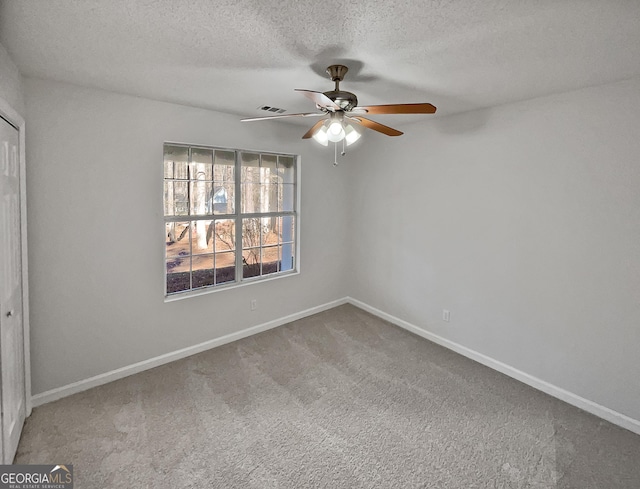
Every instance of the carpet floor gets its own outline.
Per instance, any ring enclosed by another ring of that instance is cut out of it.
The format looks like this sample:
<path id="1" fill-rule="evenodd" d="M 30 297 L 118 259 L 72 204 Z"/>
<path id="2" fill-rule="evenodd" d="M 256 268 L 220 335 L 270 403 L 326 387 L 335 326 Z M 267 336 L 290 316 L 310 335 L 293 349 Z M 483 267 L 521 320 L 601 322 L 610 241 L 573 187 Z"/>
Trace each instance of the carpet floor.
<path id="1" fill-rule="evenodd" d="M 640 436 L 613 425 L 349 305 L 345 305 L 236 342 L 35 408 L 27 421 L 15 463 L 73 463 L 77 488 L 292 488 L 528 488 L 625 489 L 640 488 Z"/>

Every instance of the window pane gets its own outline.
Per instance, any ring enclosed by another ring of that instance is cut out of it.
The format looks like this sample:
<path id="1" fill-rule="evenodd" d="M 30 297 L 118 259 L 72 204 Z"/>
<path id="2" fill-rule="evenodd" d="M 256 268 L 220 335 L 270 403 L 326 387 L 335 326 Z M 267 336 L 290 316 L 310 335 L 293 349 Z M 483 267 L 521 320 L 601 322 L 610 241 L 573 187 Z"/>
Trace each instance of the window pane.
<path id="1" fill-rule="evenodd" d="M 265 154 L 261 156 L 260 169 L 260 181 L 259 212 L 276 212 L 278 195 L 277 188 L 277 156 Z"/>
<path id="2" fill-rule="evenodd" d="M 271 183 L 277 183 L 277 155 L 262 155 L 260 167 L 260 182 L 264 184 Z"/>
<path id="3" fill-rule="evenodd" d="M 167 235 L 166 240 L 166 285 L 168 294 L 190 289 L 190 273 L 191 267 L 190 244 L 190 227 L 188 222 L 170 222 L 165 224 L 166 231 Z"/>
<path id="4" fill-rule="evenodd" d="M 260 212 L 260 185 L 257 183 L 251 183 L 247 184 L 242 184 L 241 191 L 242 213 L 256 213 Z"/>
<path id="5" fill-rule="evenodd" d="M 174 171 L 174 163 L 171 159 L 167 160 L 166 158 L 166 154 L 165 152 L 164 169 L 164 178 L 167 179 L 173 179 Z"/>
<path id="6" fill-rule="evenodd" d="M 280 238 L 281 246 L 281 271 L 291 270 L 295 268 L 295 218 L 292 216 L 283 216 L 281 219 Z"/>
<path id="7" fill-rule="evenodd" d="M 192 288 L 198 288 L 215 284 L 214 258 L 212 253 L 207 255 L 198 255 L 192 257 Z"/>
<path id="8" fill-rule="evenodd" d="M 295 184 L 295 170 L 294 157 L 290 156 L 278 156 L 278 173 L 280 178 L 280 182 L 287 184 Z"/>
<path id="9" fill-rule="evenodd" d="M 213 181 L 213 167 L 211 164 L 195 163 L 191 163 L 191 171 L 190 180 L 200 180 Z"/>
<path id="10" fill-rule="evenodd" d="M 192 244 L 192 254 L 198 254 L 211 253 L 213 252 L 214 238 L 214 221 L 204 220 L 192 222 L 191 236 Z"/>
<path id="11" fill-rule="evenodd" d="M 267 218 L 262 218 L 262 241 L 261 243 L 263 246 L 268 245 L 277 245 L 279 241 L 278 231 L 281 225 L 280 222 L 281 218 L 277 217 L 269 217 Z"/>
<path id="12" fill-rule="evenodd" d="M 210 181 L 213 180 L 213 150 L 211 149 L 193 148 L 191 158 L 192 163 L 191 166 L 192 173 L 191 174 L 191 179 L 198 180 L 206 180 Z"/>
<path id="13" fill-rule="evenodd" d="M 189 208 L 188 203 L 188 182 L 166 181 L 165 184 L 165 215 L 188 215 Z"/>
<path id="14" fill-rule="evenodd" d="M 166 231 L 167 235 L 166 244 L 166 257 L 185 257 L 188 259 L 190 252 L 189 222 L 170 222 L 166 224 Z"/>
<path id="15" fill-rule="evenodd" d="M 276 246 L 270 246 L 262 248 L 262 274 L 264 275 L 278 272 L 279 258 L 279 248 L 276 244 Z"/>
<path id="16" fill-rule="evenodd" d="M 242 254 L 243 256 L 243 277 L 245 278 L 252 277 L 260 275 L 260 248 L 250 248 L 252 249 L 243 250 Z"/>
<path id="17" fill-rule="evenodd" d="M 229 282 L 233 282 L 235 279 L 235 252 L 225 252 L 223 253 L 216 253 L 215 258 L 215 280 L 217 284 Z"/>
<path id="18" fill-rule="evenodd" d="M 174 198 L 174 185 L 173 181 L 164 181 L 164 216 L 173 216 L 174 214 L 175 199 Z"/>
<path id="19" fill-rule="evenodd" d="M 260 167 L 259 169 L 260 156 L 259 154 L 251 153 L 242 153 L 241 158 L 241 183 L 253 183 L 260 184 Z"/>
<path id="20" fill-rule="evenodd" d="M 175 215 L 188 215 L 189 209 L 188 182 L 184 181 L 185 182 L 174 182 L 174 199 L 175 207 L 174 209 Z"/>
<path id="21" fill-rule="evenodd" d="M 231 251 L 235 249 L 235 222 L 230 219 L 225 220 L 219 220 L 215 221 L 215 249 L 216 253 L 223 251 Z"/>
<path id="22" fill-rule="evenodd" d="M 213 194 L 213 208 L 214 214 L 234 214 L 235 204 L 235 185 L 232 183 L 214 183 Z"/>
<path id="23" fill-rule="evenodd" d="M 259 211 L 259 155 L 252 153 L 242 153 L 241 158 L 241 208 L 241 212 L 246 213 L 253 213 Z"/>
<path id="24" fill-rule="evenodd" d="M 165 203 L 165 215 L 169 216 L 176 215 L 188 215 L 188 201 L 187 182 L 165 181 L 164 185 L 165 189 L 164 199 Z"/>
<path id="25" fill-rule="evenodd" d="M 295 269 L 295 243 L 284 243 L 281 247 L 281 271 L 286 271 Z"/>
<path id="26" fill-rule="evenodd" d="M 279 185 L 279 211 L 293 211 L 295 206 L 295 185 L 291 184 L 285 184 L 283 185 Z"/>
<path id="27" fill-rule="evenodd" d="M 248 213 L 278 212 L 278 200 L 277 185 L 261 185 L 250 183 L 252 184 L 243 184 L 241 190 L 243 192 L 242 197 L 242 213 Z"/>
<path id="28" fill-rule="evenodd" d="M 213 213 L 213 185 L 211 182 L 213 179 L 213 150 L 209 149 L 193 148 L 191 156 L 192 161 L 191 166 L 191 179 L 194 180 L 191 184 L 191 215 L 207 215 Z"/>
<path id="29" fill-rule="evenodd" d="M 261 211 L 264 212 L 278 212 L 278 185 L 274 184 L 264 184 L 261 188 L 261 198 L 262 202 Z"/>
<path id="30" fill-rule="evenodd" d="M 189 273 L 191 266 L 191 256 L 187 255 L 188 256 L 167 257 L 166 263 L 167 267 L 167 272 L 174 273 Z"/>
<path id="31" fill-rule="evenodd" d="M 280 242 L 293 242 L 295 235 L 295 220 L 294 216 L 284 216 L 280 218 L 281 222 L 279 230 L 280 234 Z"/>
<path id="32" fill-rule="evenodd" d="M 188 148 L 177 146 L 165 145 L 164 150 L 164 177 L 168 179 L 187 179 Z"/>
<path id="33" fill-rule="evenodd" d="M 213 171 L 213 179 L 219 183 L 231 183 L 235 182 L 235 174 L 236 156 L 233 151 L 224 151 L 216 150 L 215 155 Z"/>
<path id="34" fill-rule="evenodd" d="M 166 282 L 167 294 L 188 290 L 190 289 L 190 271 L 180 271 L 174 267 L 173 261 L 167 259 L 166 272 Z"/>
<path id="35" fill-rule="evenodd" d="M 174 179 L 179 180 L 187 180 L 189 177 L 188 168 L 188 164 L 185 160 L 185 162 L 174 162 Z"/>
<path id="36" fill-rule="evenodd" d="M 190 178 L 193 180 L 200 180 L 213 181 L 213 167 L 211 164 L 195 163 L 191 163 L 191 173 Z"/>
<path id="37" fill-rule="evenodd" d="M 260 218 L 250 218 L 246 219 L 243 219 L 242 240 L 242 248 L 244 249 L 256 247 L 259 247 L 261 243 L 261 229 Z"/>
<path id="38" fill-rule="evenodd" d="M 263 185 L 252 183 L 241 185 L 242 197 L 242 213 L 278 212 L 278 185 L 264 184 Z"/>
<path id="39" fill-rule="evenodd" d="M 207 215 L 212 213 L 213 205 L 213 183 L 202 180 L 190 182 L 191 188 L 191 215 Z"/>

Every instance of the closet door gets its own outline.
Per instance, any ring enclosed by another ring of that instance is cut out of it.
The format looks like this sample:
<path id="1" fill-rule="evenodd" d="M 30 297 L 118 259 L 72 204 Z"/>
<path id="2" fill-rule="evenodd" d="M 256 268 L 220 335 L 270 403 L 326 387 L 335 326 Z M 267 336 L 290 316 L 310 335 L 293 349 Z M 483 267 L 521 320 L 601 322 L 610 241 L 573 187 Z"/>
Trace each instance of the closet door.
<path id="1" fill-rule="evenodd" d="M 26 413 L 25 396 L 25 362 L 24 345 L 22 263 L 20 173 L 19 150 L 19 130 L 0 116 L 0 244 L 0 347 L 2 422 L 2 463 L 11 464 L 15 455 Z"/>

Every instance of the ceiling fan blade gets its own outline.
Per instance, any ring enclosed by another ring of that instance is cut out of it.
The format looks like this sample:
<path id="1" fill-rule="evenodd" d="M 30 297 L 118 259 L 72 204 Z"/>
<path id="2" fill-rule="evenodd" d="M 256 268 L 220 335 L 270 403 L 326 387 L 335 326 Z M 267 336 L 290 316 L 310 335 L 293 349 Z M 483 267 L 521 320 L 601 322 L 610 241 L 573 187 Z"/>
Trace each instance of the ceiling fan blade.
<path id="1" fill-rule="evenodd" d="M 341 107 L 334 102 L 322 92 L 318 92 L 309 90 L 301 89 L 296 89 L 294 90 L 300 92 L 308 98 L 315 102 L 318 106 L 334 111 L 341 110 Z"/>
<path id="2" fill-rule="evenodd" d="M 322 126 L 325 121 L 324 120 L 320 120 L 303 135 L 302 139 L 308 139 L 312 137 L 318 129 Z"/>
<path id="3" fill-rule="evenodd" d="M 357 117 L 353 117 L 349 116 L 348 119 L 368 128 L 390 136 L 399 136 L 404 133 L 392 128 L 368 119 L 359 116 Z"/>
<path id="4" fill-rule="evenodd" d="M 319 112 L 317 113 L 303 113 L 285 114 L 269 116 L 250 118 L 241 119 L 242 122 L 253 121 L 265 120 L 282 118 L 293 117 L 310 117 L 323 116 L 327 114 Z"/>
<path id="5" fill-rule="evenodd" d="M 410 104 L 394 104 L 384 105 L 362 106 L 354 107 L 351 112 L 357 113 L 359 111 L 366 111 L 367 114 L 431 114 L 436 112 L 436 107 L 428 103 L 414 103 Z"/>

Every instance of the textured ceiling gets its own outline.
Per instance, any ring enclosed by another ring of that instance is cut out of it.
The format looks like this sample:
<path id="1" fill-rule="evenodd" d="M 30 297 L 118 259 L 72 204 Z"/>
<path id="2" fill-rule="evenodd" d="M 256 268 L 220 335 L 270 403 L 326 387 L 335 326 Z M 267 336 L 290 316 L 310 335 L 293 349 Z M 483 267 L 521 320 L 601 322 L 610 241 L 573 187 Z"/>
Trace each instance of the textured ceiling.
<path id="1" fill-rule="evenodd" d="M 244 116 L 267 115 L 256 108 L 265 105 L 285 108 L 290 112 L 313 110 L 312 103 L 292 90 L 298 88 L 325 91 L 333 88 L 323 69 L 336 61 L 345 61 L 351 69 L 341 87 L 356 93 L 361 104 L 429 102 L 437 106 L 441 115 L 465 111 L 577 88 L 640 76 L 640 1 L 636 0 L 360 0 L 347 1 L 235 0 L 0 0 L 0 40 L 24 75 L 53 79 L 166 101 L 214 109 Z M 424 116 L 377 116 L 379 122 L 399 124 Z"/>

